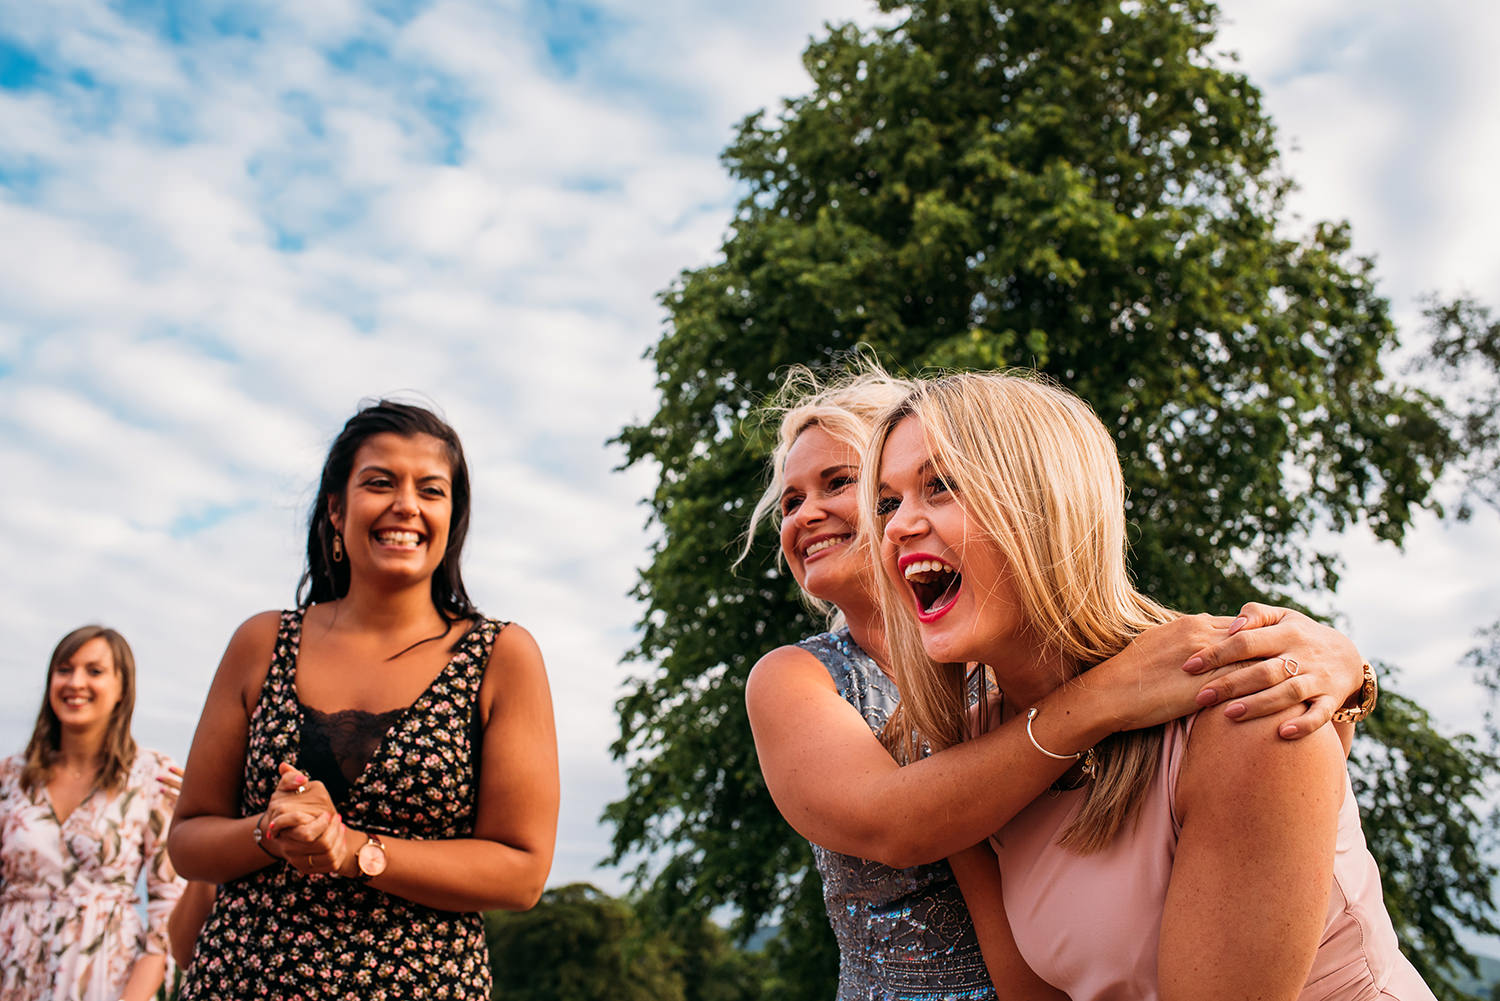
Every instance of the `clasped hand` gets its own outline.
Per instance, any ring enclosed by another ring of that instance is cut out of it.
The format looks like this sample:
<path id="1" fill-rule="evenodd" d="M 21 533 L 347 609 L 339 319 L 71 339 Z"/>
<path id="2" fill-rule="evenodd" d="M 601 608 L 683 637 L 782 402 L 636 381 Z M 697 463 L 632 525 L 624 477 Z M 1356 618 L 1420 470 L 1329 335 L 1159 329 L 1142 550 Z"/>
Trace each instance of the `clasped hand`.
<path id="1" fill-rule="evenodd" d="M 263 844 L 302 874 L 343 872 L 348 868 L 354 854 L 347 847 L 347 830 L 323 782 L 310 779 L 288 763 L 279 764 L 280 779 L 268 802 L 263 820 Z"/>

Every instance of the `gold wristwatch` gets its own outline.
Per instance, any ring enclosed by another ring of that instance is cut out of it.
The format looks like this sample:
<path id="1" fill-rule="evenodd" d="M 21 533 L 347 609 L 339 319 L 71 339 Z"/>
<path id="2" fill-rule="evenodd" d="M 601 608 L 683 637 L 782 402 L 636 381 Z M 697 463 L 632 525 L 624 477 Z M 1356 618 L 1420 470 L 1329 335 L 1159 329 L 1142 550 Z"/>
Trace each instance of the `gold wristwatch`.
<path id="1" fill-rule="evenodd" d="M 383 844 L 376 833 L 366 833 L 367 841 L 359 850 L 356 857 L 359 872 L 354 878 L 359 881 L 366 881 L 383 873 L 387 865 L 387 855 Z"/>

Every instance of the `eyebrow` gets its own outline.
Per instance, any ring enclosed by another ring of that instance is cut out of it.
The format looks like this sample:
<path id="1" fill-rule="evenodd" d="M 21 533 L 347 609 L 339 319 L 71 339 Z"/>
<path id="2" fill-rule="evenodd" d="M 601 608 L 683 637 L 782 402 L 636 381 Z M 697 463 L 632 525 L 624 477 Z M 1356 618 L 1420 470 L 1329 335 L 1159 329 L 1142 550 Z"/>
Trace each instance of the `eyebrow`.
<path id="1" fill-rule="evenodd" d="M 929 458 L 922 463 L 915 472 L 919 478 L 924 477 L 936 471 L 933 461 Z M 882 479 L 877 483 L 877 491 L 890 490 L 888 482 Z"/>
<path id="2" fill-rule="evenodd" d="M 852 464 L 836 464 L 825 468 L 819 472 L 819 478 L 824 480 L 841 471 L 850 470 L 857 471 L 858 467 Z M 796 488 L 791 486 L 787 486 L 779 497 L 784 500 L 788 496 L 797 492 Z"/>
<path id="3" fill-rule="evenodd" d="M 364 475 L 372 473 L 379 473 L 394 477 L 397 476 L 396 471 L 374 464 L 361 467 L 357 470 L 357 475 Z M 450 481 L 450 477 L 442 474 L 431 474 L 419 478 L 419 482 L 440 481 L 445 483 Z"/>

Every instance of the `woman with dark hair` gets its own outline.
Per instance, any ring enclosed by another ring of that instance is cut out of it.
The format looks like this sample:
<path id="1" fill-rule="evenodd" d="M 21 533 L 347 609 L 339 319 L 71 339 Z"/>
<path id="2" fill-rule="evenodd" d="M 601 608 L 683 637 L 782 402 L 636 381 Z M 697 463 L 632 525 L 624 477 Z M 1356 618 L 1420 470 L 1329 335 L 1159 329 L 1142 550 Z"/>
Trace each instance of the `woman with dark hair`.
<path id="1" fill-rule="evenodd" d="M 26 752 L 0 761 L 0 977 L 0 996 L 9 1001 L 147 1001 L 160 987 L 166 970 L 167 918 L 182 888 L 166 856 L 164 836 L 175 796 L 175 765 L 162 753 L 137 746 L 130 733 L 136 682 L 134 658 L 123 636 L 111 629 L 91 624 L 72 631 L 59 642 L 50 659 L 47 687 Z M 144 871 L 147 895 L 145 924 L 139 916 L 137 886 Z"/>
<path id="2" fill-rule="evenodd" d="M 252 616 L 233 636 L 209 693 L 194 741 L 170 842 L 173 858 L 184 875 L 221 884 L 183 985 L 183 999 L 268 997 L 488 999 L 490 972 L 479 911 L 531 908 L 543 889 L 554 847 L 558 801 L 556 743 L 550 697 L 540 652 L 523 628 L 480 616 L 465 591 L 459 564 L 469 520 L 469 476 L 458 437 L 446 423 L 420 407 L 382 400 L 351 417 L 329 451 L 311 516 L 298 609 Z"/>

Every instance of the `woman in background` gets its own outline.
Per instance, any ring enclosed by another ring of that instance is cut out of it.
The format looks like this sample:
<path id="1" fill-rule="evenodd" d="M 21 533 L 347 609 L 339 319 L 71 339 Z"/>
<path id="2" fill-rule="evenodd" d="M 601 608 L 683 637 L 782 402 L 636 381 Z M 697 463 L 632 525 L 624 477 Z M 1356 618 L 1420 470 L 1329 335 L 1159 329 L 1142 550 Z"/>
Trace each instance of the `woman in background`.
<path id="1" fill-rule="evenodd" d="M 421 407 L 383 401 L 355 413 L 330 448 L 311 516 L 298 609 L 254 615 L 233 636 L 210 690 L 191 752 L 170 846 L 183 874 L 220 885 L 183 984 L 183 999 L 304 998 L 328 999 L 437 998 L 489 1001 L 491 980 L 480 910 L 531 908 L 542 892 L 553 854 L 558 806 L 557 751 L 550 697 L 540 652 L 525 629 L 480 615 L 468 598 L 459 567 L 469 519 L 469 475 L 457 434 L 445 422 Z"/>
<path id="2" fill-rule="evenodd" d="M 51 653 L 45 695 L 25 752 L 0 761 L 0 996 L 9 1001 L 148 1001 L 164 980 L 168 948 L 165 924 L 182 887 L 166 855 L 165 838 L 175 796 L 176 767 L 165 754 L 137 746 L 131 734 L 136 668 L 130 648 L 118 631 L 91 624 L 66 634 Z M 140 918 L 137 885 L 144 872 L 146 891 L 145 923 Z"/>
<path id="3" fill-rule="evenodd" d="M 878 739 L 898 708 L 898 692 L 890 676 L 870 557 L 857 538 L 860 454 L 879 415 L 908 396 L 915 384 L 876 370 L 820 388 L 808 372 L 795 373 L 781 417 L 769 485 L 753 513 L 750 531 L 774 511 L 779 515 L 782 556 L 814 607 L 837 612 L 836 629 L 766 653 L 750 674 L 746 695 L 758 756 L 769 790 L 788 823 L 811 842 L 840 950 L 839 999 L 994 998 L 979 942 L 995 940 L 996 910 L 988 906 L 995 860 L 982 840 L 1061 776 L 1067 765 L 1039 755 L 1017 725 L 902 769 Z M 1251 604 L 1243 610 L 1243 622 L 1192 616 L 1145 633 L 1098 673 L 1094 685 L 1058 692 L 1049 704 L 1053 740 L 1083 739 L 1181 716 L 1210 700 L 1227 702 L 1230 716 L 1248 720 L 1311 699 L 1311 706 L 1284 726 L 1283 737 L 1297 738 L 1325 724 L 1341 699 L 1358 684 L 1360 660 L 1351 643 L 1336 632 L 1288 611 Z M 1197 653 L 1206 665 L 1251 661 L 1254 667 L 1216 678 L 1210 687 L 1177 669 Z M 1285 653 L 1308 668 L 1289 681 L 1279 658 Z M 963 896 L 972 903 L 978 937 Z"/>

